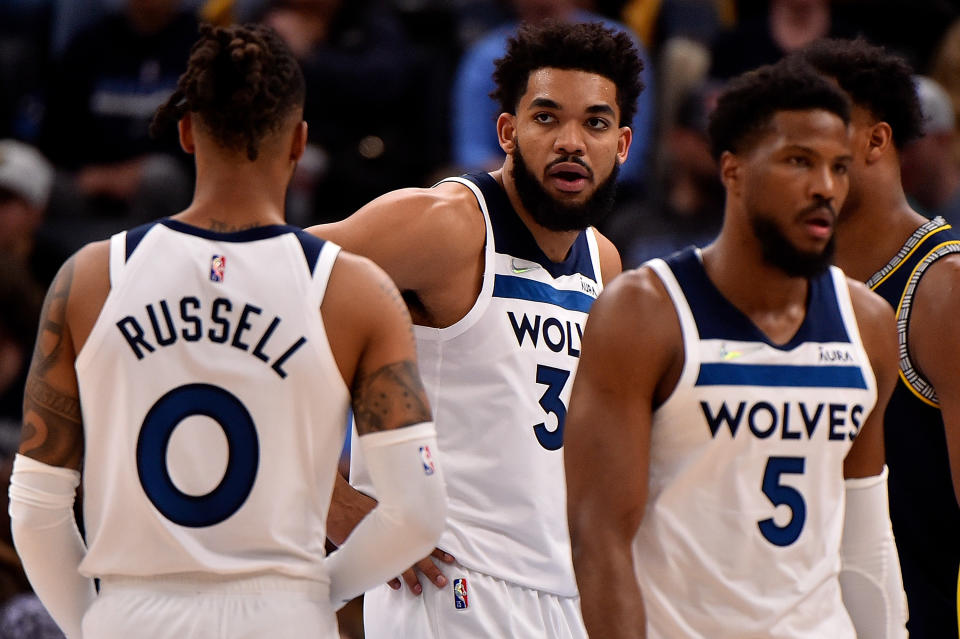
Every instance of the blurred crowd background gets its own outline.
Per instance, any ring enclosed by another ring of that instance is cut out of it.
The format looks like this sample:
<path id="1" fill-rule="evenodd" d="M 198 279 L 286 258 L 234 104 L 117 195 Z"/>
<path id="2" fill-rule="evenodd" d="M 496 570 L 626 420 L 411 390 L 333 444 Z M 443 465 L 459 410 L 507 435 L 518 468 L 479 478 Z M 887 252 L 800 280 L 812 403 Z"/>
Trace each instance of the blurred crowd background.
<path id="1" fill-rule="evenodd" d="M 385 191 L 408 186 L 428 186 L 446 175 L 497 168 L 504 159 L 496 141 L 491 71 L 519 21 L 601 20 L 632 33 L 647 63 L 630 158 L 620 175 L 617 208 L 600 228 L 620 248 L 626 268 L 690 244 L 706 244 L 721 224 L 723 192 L 704 132 L 713 97 L 729 77 L 779 58 L 819 37 L 864 37 L 904 55 L 913 65 L 927 121 L 926 136 L 903 151 L 903 184 L 917 210 L 960 222 L 960 152 L 956 115 L 960 110 L 960 0 L 0 0 L 0 478 L 6 473 L 18 440 L 23 386 L 43 294 L 62 261 L 83 244 L 183 209 L 192 195 L 192 160 L 179 150 L 175 136 L 152 141 L 146 130 L 155 110 L 173 90 L 201 23 L 262 22 L 276 28 L 300 60 L 306 77 L 310 144 L 288 196 L 288 220 L 300 226 L 341 219 Z M 0 637 L 59 637 L 32 599 L 9 539 L 5 485 L 0 487 L 0 600 Z M 345 637 L 360 631 L 344 627 Z"/>

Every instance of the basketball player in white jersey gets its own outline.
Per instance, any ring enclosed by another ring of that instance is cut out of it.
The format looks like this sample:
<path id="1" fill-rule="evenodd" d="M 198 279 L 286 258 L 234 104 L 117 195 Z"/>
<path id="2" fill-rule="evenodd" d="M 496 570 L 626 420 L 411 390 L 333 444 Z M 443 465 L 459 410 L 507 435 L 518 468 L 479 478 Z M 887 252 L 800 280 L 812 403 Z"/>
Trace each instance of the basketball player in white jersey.
<path id="1" fill-rule="evenodd" d="M 182 148 L 196 156 L 197 182 L 193 204 L 180 214 L 84 247 L 63 266 L 47 296 L 25 398 L 23 439 L 11 479 L 10 508 L 15 543 L 33 587 L 68 638 L 338 637 L 335 609 L 370 586 L 381 582 L 433 548 L 442 529 L 446 504 L 429 407 L 419 380 L 408 312 L 391 280 L 373 264 L 283 223 L 285 192 L 306 141 L 303 80 L 296 62 L 276 34 L 263 27 L 207 28 L 203 28 L 174 96 L 158 111 L 155 126 L 178 124 Z M 324 558 L 326 517 L 350 402 L 380 502 L 332 557 Z M 86 545 L 77 531 L 72 508 L 82 469 Z"/>
<path id="2" fill-rule="evenodd" d="M 849 107 L 842 93 L 807 66 L 780 64 L 745 74 L 728 85 L 713 111 L 709 130 L 727 194 L 723 229 L 715 242 L 703 249 L 691 248 L 624 274 L 609 286 L 594 307 L 584 339 L 582 364 L 572 392 L 565 451 L 571 538 L 584 618 L 591 637 L 690 639 L 906 637 L 904 596 L 887 507 L 882 416 L 896 378 L 896 344 L 890 335 L 893 314 L 883 300 L 830 265 L 834 224 L 849 187 Z"/>
<path id="3" fill-rule="evenodd" d="M 590 226 L 610 208 L 617 168 L 627 157 L 632 135 L 629 126 L 641 85 L 638 77 L 642 64 L 628 36 L 594 24 L 557 24 L 521 29 L 496 67 L 499 141 L 507 156 L 501 170 L 445 180 L 430 189 L 405 189 L 382 196 L 342 222 L 310 230 L 370 258 L 384 268 L 401 289 L 413 316 L 422 374 L 435 415 L 449 497 L 447 524 L 436 553 L 402 575 L 410 588 L 383 586 L 364 595 L 364 619 L 367 638 L 418 637 L 584 637 L 566 527 L 562 450 L 566 407 L 587 311 L 604 283 L 622 269 L 616 249 Z M 337 542 L 374 500 L 344 485 L 337 485 L 328 530 Z M 350 478 L 364 493 L 371 494 L 365 460 L 355 455 Z"/>

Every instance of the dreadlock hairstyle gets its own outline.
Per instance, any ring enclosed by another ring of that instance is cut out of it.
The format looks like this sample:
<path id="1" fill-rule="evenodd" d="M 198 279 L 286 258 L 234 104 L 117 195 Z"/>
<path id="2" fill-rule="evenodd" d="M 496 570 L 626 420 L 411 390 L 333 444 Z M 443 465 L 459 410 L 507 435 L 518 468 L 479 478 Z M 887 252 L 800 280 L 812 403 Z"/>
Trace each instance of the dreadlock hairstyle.
<path id="1" fill-rule="evenodd" d="M 923 116 L 913 79 L 913 70 L 907 60 L 862 38 L 854 40 L 826 39 L 818 40 L 793 55 L 799 56 L 826 76 L 833 78 L 850 97 L 853 103 L 866 109 L 878 120 L 888 123 L 891 127 L 894 145 L 899 151 L 910 141 L 923 137 Z"/>
<path id="2" fill-rule="evenodd" d="M 263 25 L 236 25 L 218 28 L 205 23 L 200 29 L 200 38 L 192 47 L 186 71 L 179 79 L 175 92 L 157 111 L 150 126 L 150 136 L 159 137 L 189 112 L 198 113 L 205 127 L 223 147 L 244 152 L 250 161 L 256 160 L 260 141 L 268 134 L 277 131 L 293 109 L 302 107 L 305 95 L 305 84 L 301 69 L 287 46 L 273 30 Z"/>
<path id="3" fill-rule="evenodd" d="M 619 126 L 629 126 L 636 111 L 636 101 L 644 86 L 639 77 L 644 65 L 635 46 L 627 34 L 610 29 L 599 23 L 570 23 L 547 21 L 539 25 L 522 25 L 516 36 L 509 38 L 505 56 L 495 61 L 494 79 L 497 87 L 489 96 L 499 103 L 501 112 L 515 113 L 521 96 L 526 92 L 529 75 L 538 69 L 549 67 L 595 73 L 609 79 L 615 84 L 620 117 Z"/>
<path id="4" fill-rule="evenodd" d="M 791 60 L 783 60 L 773 65 L 766 65 L 740 75 L 730 81 L 717 99 L 717 104 L 710 116 L 708 128 L 712 154 L 717 161 L 725 151 L 739 153 L 749 150 L 761 135 L 767 131 L 775 114 L 781 111 L 821 109 L 834 113 L 848 125 L 850 120 L 850 107 L 846 95 L 809 65 Z"/>

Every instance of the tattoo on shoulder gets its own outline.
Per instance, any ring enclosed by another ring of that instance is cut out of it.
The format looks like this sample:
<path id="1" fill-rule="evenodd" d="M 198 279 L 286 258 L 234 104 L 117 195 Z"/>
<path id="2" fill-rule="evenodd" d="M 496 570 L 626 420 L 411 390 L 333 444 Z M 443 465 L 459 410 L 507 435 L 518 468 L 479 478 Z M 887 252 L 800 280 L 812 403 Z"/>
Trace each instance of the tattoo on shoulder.
<path id="1" fill-rule="evenodd" d="M 359 435 L 420 423 L 431 419 L 425 393 L 414 362 L 407 360 L 385 366 L 369 374 L 360 377 L 354 382 L 353 395 L 354 412 Z"/>

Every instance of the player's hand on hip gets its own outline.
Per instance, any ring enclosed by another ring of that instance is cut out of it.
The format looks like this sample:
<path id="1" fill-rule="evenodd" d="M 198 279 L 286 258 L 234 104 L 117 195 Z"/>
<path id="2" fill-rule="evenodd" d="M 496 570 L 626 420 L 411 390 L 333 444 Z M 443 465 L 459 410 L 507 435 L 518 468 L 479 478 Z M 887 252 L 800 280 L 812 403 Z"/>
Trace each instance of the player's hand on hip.
<path id="1" fill-rule="evenodd" d="M 446 578 L 440 570 L 434 559 L 438 559 L 447 564 L 452 564 L 455 560 L 453 556 L 435 547 L 431 555 L 421 560 L 402 574 L 400 578 L 395 578 L 389 581 L 388 585 L 395 590 L 399 590 L 402 586 L 401 579 L 405 582 L 412 593 L 416 595 L 422 594 L 422 587 L 418 578 L 416 571 L 421 573 L 438 588 L 442 588 L 448 583 Z"/>

